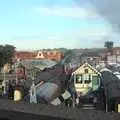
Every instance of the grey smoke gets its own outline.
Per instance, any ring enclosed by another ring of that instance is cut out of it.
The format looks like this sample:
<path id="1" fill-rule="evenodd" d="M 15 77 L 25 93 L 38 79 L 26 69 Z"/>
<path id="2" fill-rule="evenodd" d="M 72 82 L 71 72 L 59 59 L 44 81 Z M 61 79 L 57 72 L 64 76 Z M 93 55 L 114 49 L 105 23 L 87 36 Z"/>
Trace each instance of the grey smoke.
<path id="1" fill-rule="evenodd" d="M 99 14 L 106 20 L 110 23 L 112 27 L 115 32 L 120 32 L 120 12 L 119 14 L 120 10 L 120 0 L 88 0 L 95 8 L 98 13 Z"/>

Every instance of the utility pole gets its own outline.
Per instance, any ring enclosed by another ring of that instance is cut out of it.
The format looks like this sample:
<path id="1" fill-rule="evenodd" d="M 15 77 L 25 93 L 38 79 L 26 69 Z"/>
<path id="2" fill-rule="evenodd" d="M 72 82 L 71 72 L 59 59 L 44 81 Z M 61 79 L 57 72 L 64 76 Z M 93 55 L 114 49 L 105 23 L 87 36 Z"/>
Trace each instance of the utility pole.
<path id="1" fill-rule="evenodd" d="M 105 90 L 106 100 L 106 112 L 108 112 L 108 103 L 109 97 L 108 99 L 109 96 L 108 91 L 108 87 L 110 83 L 109 83 L 105 86 Z"/>
<path id="2" fill-rule="evenodd" d="M 106 112 L 108 112 L 108 97 L 107 88 L 105 88 L 106 94 Z"/>
<path id="3" fill-rule="evenodd" d="M 17 86 L 18 84 L 18 78 L 16 70 L 16 67 L 14 63 L 15 76 L 15 81 Z M 17 63 L 17 62 L 16 61 L 16 63 Z"/>
<path id="4" fill-rule="evenodd" d="M 36 88 L 35 83 L 35 73 L 33 71 L 31 76 L 32 78 L 32 85 L 30 89 L 30 103 L 37 103 Z"/>

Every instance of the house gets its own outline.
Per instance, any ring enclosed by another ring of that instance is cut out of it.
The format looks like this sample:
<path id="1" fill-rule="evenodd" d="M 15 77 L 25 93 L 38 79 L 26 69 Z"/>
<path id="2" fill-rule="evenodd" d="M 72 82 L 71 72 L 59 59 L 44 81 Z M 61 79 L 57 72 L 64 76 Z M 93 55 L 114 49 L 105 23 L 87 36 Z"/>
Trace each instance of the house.
<path id="1" fill-rule="evenodd" d="M 104 61 L 105 63 L 106 59 L 108 63 L 113 63 L 120 62 L 120 47 L 115 47 L 111 49 L 113 50 L 109 51 L 108 49 L 104 48 L 97 49 L 91 50 L 93 49 L 84 50 L 81 56 L 82 58 L 82 64 L 85 60 L 85 62 L 89 62 L 93 61 L 93 63 L 97 63 L 102 64 L 100 63 Z"/>
<path id="2" fill-rule="evenodd" d="M 39 59 L 45 59 L 47 56 L 47 52 L 45 52 L 39 51 L 37 54 L 36 58 Z"/>
<path id="3" fill-rule="evenodd" d="M 66 80 L 66 76 L 64 74 L 64 70 L 62 65 L 58 64 L 56 65 L 51 68 L 47 68 L 46 70 L 42 71 L 39 73 L 34 81 L 34 82 L 33 86 L 31 83 L 28 82 L 30 81 L 26 81 L 27 86 L 31 87 L 30 90 L 31 88 L 31 94 L 30 92 L 31 98 L 31 102 L 35 102 L 36 100 L 34 92 L 35 93 L 36 91 L 37 97 L 41 97 L 36 99 L 41 101 L 41 98 L 44 99 L 42 102 L 44 101 L 44 102 L 46 101 L 47 102 L 52 100 L 59 96 L 59 94 L 61 94 L 64 90 L 65 89 L 64 86 L 64 81 Z M 26 95 L 25 99 L 28 99 Z M 30 86 L 32 85 L 32 87 Z"/>
<path id="4" fill-rule="evenodd" d="M 18 69 L 17 66 L 19 66 L 19 64 L 23 64 L 21 65 L 25 67 L 25 73 L 27 76 L 26 77 L 32 76 L 31 75 L 32 71 L 34 71 L 34 73 L 39 72 L 45 69 L 46 68 L 50 68 L 56 65 L 57 63 L 58 62 L 54 61 L 47 59 L 49 60 L 43 59 L 45 60 L 41 59 L 43 60 L 25 60 L 18 62 L 17 61 L 16 67 L 16 69 Z"/>
<path id="5" fill-rule="evenodd" d="M 93 91 L 97 90 L 100 84 L 99 75 L 100 73 L 93 67 L 89 64 L 87 63 L 82 64 L 80 67 L 79 67 L 72 73 L 72 77 L 74 82 L 75 89 L 77 93 L 77 95 L 84 95 L 91 91 L 91 90 Z"/>
<path id="6" fill-rule="evenodd" d="M 108 55 L 107 56 L 107 63 L 110 64 L 108 63 L 113 63 L 120 62 L 120 47 L 115 47 L 111 50 L 113 51 L 107 51 L 107 50 L 103 53 L 105 53 L 104 56 Z"/>
<path id="7" fill-rule="evenodd" d="M 25 60 L 34 59 L 36 57 L 37 53 L 35 52 L 21 51 L 16 51 L 14 57 L 14 61 L 18 61 Z"/>
<path id="8" fill-rule="evenodd" d="M 120 80 L 117 75 L 119 75 L 118 71 L 117 73 L 114 73 L 110 70 L 104 69 L 100 71 L 101 73 L 101 78 L 102 88 L 104 88 L 104 95 L 106 96 L 107 100 L 108 104 L 109 102 L 108 106 L 105 107 L 107 107 L 106 110 L 112 112 L 110 111 L 114 111 L 118 112 L 116 111 L 118 108 L 118 106 L 120 102 Z"/>
<path id="9" fill-rule="evenodd" d="M 111 55 L 119 55 L 120 57 L 120 47 L 114 47 L 112 50 L 112 52 L 107 51 L 109 52 L 106 54 Z"/>
<path id="10" fill-rule="evenodd" d="M 63 53 L 62 53 L 59 51 L 39 51 L 36 57 L 38 59 L 48 59 L 52 60 L 59 61 L 62 59 L 63 59 L 64 56 Z"/>
<path id="11" fill-rule="evenodd" d="M 100 60 L 100 56 L 97 52 L 93 52 L 89 51 L 90 52 L 86 51 L 88 52 L 83 52 L 81 55 L 81 63 L 86 63 L 84 62 L 90 63 L 94 65 L 98 64 Z"/>
<path id="12" fill-rule="evenodd" d="M 64 79 L 62 80 L 66 79 L 66 77 L 64 71 L 64 66 L 60 64 L 55 64 L 57 65 L 52 66 L 54 67 L 48 68 L 38 73 L 36 77 L 35 84 L 38 84 L 41 80 L 45 82 L 51 81 L 52 79 L 52 82 L 59 84 L 60 84 L 61 80 L 60 82 L 60 79 Z"/>
<path id="13" fill-rule="evenodd" d="M 47 83 L 43 83 L 35 88 L 37 90 L 33 92 L 36 92 L 34 93 L 33 94 L 33 98 L 32 95 L 31 95 L 30 99 L 32 97 L 32 98 L 31 102 L 34 101 L 35 97 L 35 93 L 36 93 L 36 97 L 39 97 L 35 99 L 38 101 L 41 100 L 39 99 L 45 100 L 45 102 L 49 103 L 50 102 L 54 99 L 58 97 L 58 95 L 59 97 L 61 93 L 60 88 L 61 87 L 57 85 L 57 84 L 49 82 L 45 82 Z M 40 102 L 36 102 L 38 103 Z"/>
<path id="14" fill-rule="evenodd" d="M 58 61 L 62 60 L 64 57 L 63 53 L 59 51 L 37 51 L 35 52 L 31 51 L 33 52 L 23 51 L 16 51 L 13 59 L 14 62 L 24 60 L 39 59 L 48 59 Z"/>
<path id="15" fill-rule="evenodd" d="M 120 80 L 120 72 L 117 72 L 117 71 L 112 74 L 116 75 Z"/>
<path id="16" fill-rule="evenodd" d="M 38 86 L 41 81 L 46 82 L 50 82 L 60 85 L 64 90 L 64 82 L 66 79 L 66 77 L 64 73 L 64 69 L 62 65 L 58 64 L 56 65 L 51 68 L 47 68 L 41 71 L 39 71 L 35 78 L 34 82 L 36 87 L 37 84 Z M 31 80 L 28 80 L 26 81 L 25 82 L 28 87 L 31 87 L 32 83 L 32 81 Z"/>
<path id="17" fill-rule="evenodd" d="M 10 73 L 11 69 L 12 71 L 11 65 L 7 63 L 7 64 L 4 65 L 3 70 L 2 72 L 5 73 Z"/>

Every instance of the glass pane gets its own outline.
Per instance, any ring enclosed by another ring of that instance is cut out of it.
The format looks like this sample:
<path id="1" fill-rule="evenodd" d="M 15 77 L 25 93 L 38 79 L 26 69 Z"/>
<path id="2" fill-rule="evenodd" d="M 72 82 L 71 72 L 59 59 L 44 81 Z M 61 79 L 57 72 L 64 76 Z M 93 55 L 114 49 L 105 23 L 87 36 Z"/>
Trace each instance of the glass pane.
<path id="1" fill-rule="evenodd" d="M 84 82 L 85 84 L 89 84 L 90 83 L 90 79 L 89 75 L 84 75 Z"/>
<path id="2" fill-rule="evenodd" d="M 94 90 L 98 89 L 99 85 L 99 81 L 98 76 L 93 76 L 92 78 L 92 82 L 93 90 Z"/>
<path id="3" fill-rule="evenodd" d="M 88 73 L 88 69 L 85 69 L 85 73 L 87 74 Z"/>
<path id="4" fill-rule="evenodd" d="M 89 80 L 89 75 L 84 75 L 84 80 Z"/>
<path id="5" fill-rule="evenodd" d="M 77 75 L 76 78 L 76 83 L 82 83 L 82 76 L 81 75 Z"/>
<path id="6" fill-rule="evenodd" d="M 98 80 L 99 82 L 98 77 L 99 76 L 94 76 L 93 75 L 92 80 L 93 85 L 98 85 L 99 84 Z"/>

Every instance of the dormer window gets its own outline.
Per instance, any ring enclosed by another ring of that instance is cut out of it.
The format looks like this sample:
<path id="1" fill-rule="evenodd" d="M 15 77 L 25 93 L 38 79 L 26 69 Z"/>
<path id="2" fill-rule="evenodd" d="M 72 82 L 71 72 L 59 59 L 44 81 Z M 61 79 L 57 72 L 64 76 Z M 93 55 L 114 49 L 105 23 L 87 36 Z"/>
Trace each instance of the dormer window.
<path id="1" fill-rule="evenodd" d="M 85 74 L 88 74 L 88 69 L 85 69 L 84 73 L 85 71 Z"/>

